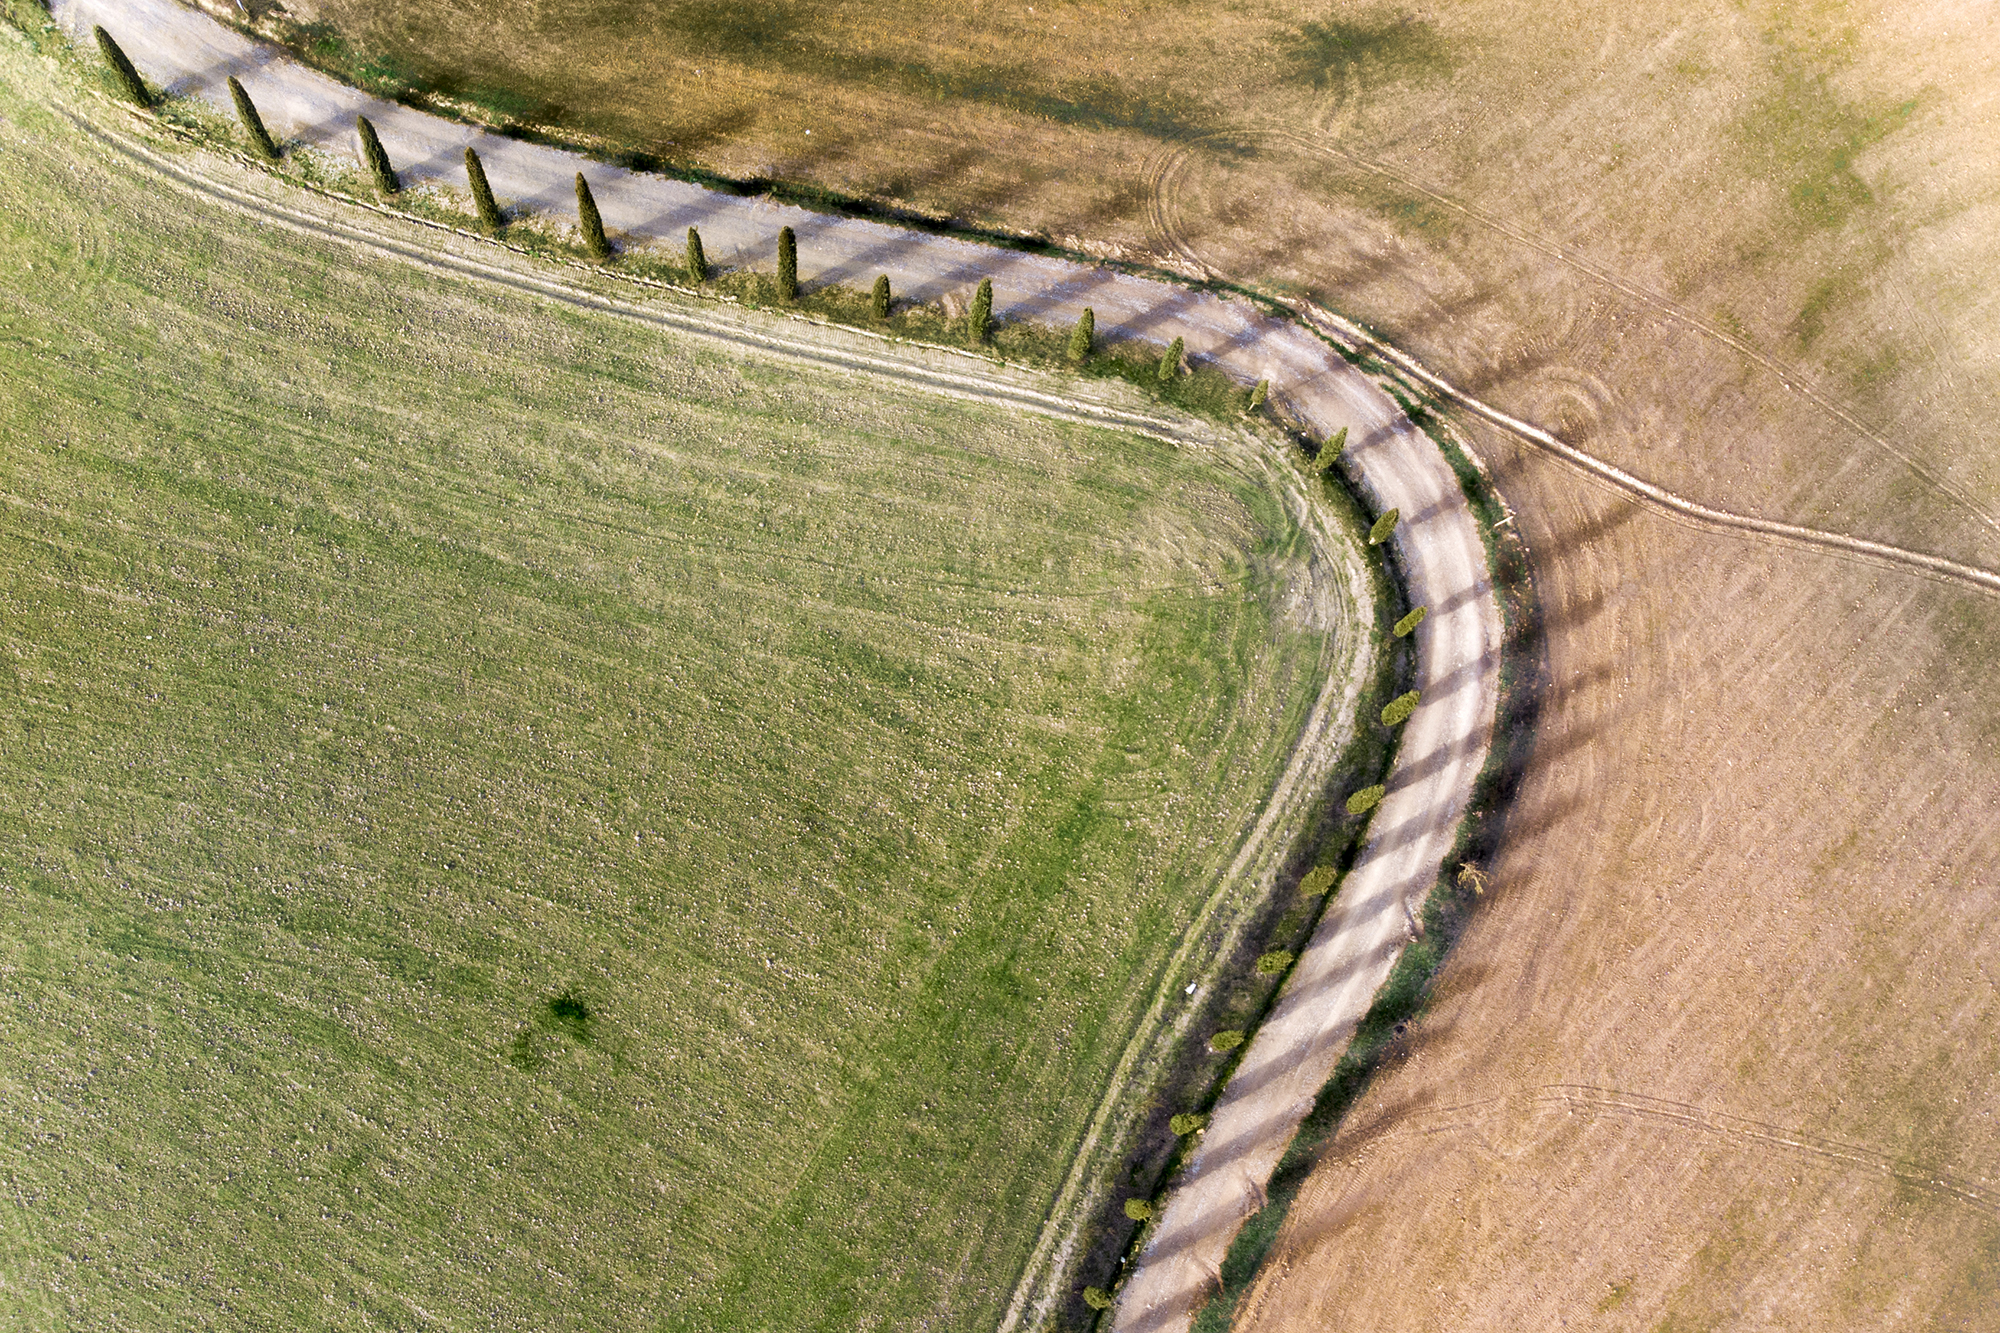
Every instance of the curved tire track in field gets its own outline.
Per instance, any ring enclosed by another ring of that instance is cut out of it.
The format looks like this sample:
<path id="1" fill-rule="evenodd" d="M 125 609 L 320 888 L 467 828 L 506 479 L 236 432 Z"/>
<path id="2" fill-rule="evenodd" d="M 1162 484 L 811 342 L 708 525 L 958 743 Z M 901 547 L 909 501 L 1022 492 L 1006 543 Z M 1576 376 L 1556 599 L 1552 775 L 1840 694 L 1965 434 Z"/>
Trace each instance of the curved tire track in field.
<path id="1" fill-rule="evenodd" d="M 797 230 L 801 280 L 859 286 L 885 272 L 907 300 L 932 301 L 993 279 L 996 317 L 1065 325 L 1090 306 L 1105 337 L 1161 344 L 1184 335 L 1189 355 L 1243 380 L 1271 379 L 1273 403 L 1318 437 L 1349 428 L 1346 463 L 1373 506 L 1405 515 L 1393 540 L 1411 602 L 1434 608 L 1415 634 L 1422 704 L 1402 727 L 1398 755 L 1359 856 L 1213 1113 L 1209 1128 L 1119 1298 L 1116 1327 L 1147 1333 L 1186 1328 L 1233 1238 L 1405 944 L 1410 910 L 1434 884 L 1490 748 L 1502 631 L 1479 526 L 1445 457 L 1380 386 L 1335 355 L 1323 333 L 1249 303 L 1113 270 L 711 192 L 677 181 L 637 174 L 377 101 L 316 74 L 170 0 L 54 0 L 57 20 L 75 35 L 103 21 L 150 80 L 227 110 L 226 76 L 242 79 L 276 137 L 351 161 L 353 116 L 368 114 L 409 186 L 458 189 L 462 147 L 477 146 L 494 189 L 513 206 L 565 216 L 574 172 L 587 175 L 608 229 L 628 243 L 678 245 L 687 225 L 700 225 L 712 262 L 732 267 L 770 266 L 773 237 L 782 224 Z M 898 379 L 924 388 L 1154 434 L 1172 425 L 1143 413 L 1057 397 L 967 356 L 967 372 L 854 349 L 869 336 L 844 330 L 791 338 L 715 313 L 639 306 L 598 291 L 313 215 L 209 179 L 128 144 L 150 166 L 230 207 L 476 281 L 497 282 L 570 306 L 730 340 L 750 351 Z M 1115 1145 L 1126 1124 L 1124 1078 L 1149 1044 L 1143 1020 L 1074 1157 L 1006 1311 L 1003 1328 L 1038 1322 L 1075 1291 L 1065 1277 L 1084 1220 L 1104 1194 L 1091 1144 Z M 1149 1010 L 1176 1031 L 1189 1019 L 1168 976 Z M 1270 862 L 1245 873 L 1274 875 Z"/>
<path id="2" fill-rule="evenodd" d="M 1406 1138 L 1484 1137 L 1486 1127 L 1504 1119 L 1515 1126 L 1539 1113 L 1558 1112 L 1601 1119 L 1616 1118 L 1656 1129 L 1704 1134 L 1741 1145 L 1751 1152 L 1778 1152 L 1882 1176 L 1991 1216 L 2000 1216 L 2000 1185 L 1947 1173 L 1918 1161 L 1854 1143 L 1696 1105 L 1626 1090 L 1579 1084 L 1544 1084 L 1518 1093 L 1396 1116 L 1380 1127 L 1359 1127 L 1342 1142 L 1343 1154 L 1351 1154 L 1377 1142 Z"/>
<path id="3" fill-rule="evenodd" d="M 1478 209 L 1443 195 L 1379 163 L 1288 131 L 1220 132 L 1173 146 L 1147 166 L 1149 220 L 1158 240 L 1170 250 L 1179 267 L 1201 277 L 1230 280 L 1200 256 L 1178 225 L 1182 181 L 1202 146 L 1258 138 L 1276 139 L 1389 179 L 1545 255 L 1727 346 L 1778 377 L 1784 386 L 1894 458 L 1933 490 L 1960 505 L 1987 526 L 2000 531 L 2000 522 L 1966 492 L 1938 475 L 1837 404 L 1804 383 L 1802 374 L 1675 304 Z M 1460 389 L 1353 322 L 1306 302 L 1301 312 L 1327 334 L 1357 349 L 1364 349 L 1439 395 L 1534 447 L 1663 512 L 1705 527 L 1733 531 L 1901 568 L 1989 593 L 2000 593 L 2000 573 L 1907 548 L 1716 508 L 1654 485 Z"/>

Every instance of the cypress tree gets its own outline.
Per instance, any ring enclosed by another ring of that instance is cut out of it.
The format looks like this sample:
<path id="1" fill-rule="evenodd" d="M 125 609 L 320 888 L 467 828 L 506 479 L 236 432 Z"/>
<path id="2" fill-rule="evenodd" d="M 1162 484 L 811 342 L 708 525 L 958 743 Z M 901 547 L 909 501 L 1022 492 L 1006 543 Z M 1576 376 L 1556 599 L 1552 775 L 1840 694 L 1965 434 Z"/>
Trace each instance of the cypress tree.
<path id="1" fill-rule="evenodd" d="M 787 226 L 780 229 L 778 241 L 778 268 L 777 281 L 780 299 L 787 302 L 797 301 L 798 291 L 796 241 L 794 230 Z"/>
<path id="2" fill-rule="evenodd" d="M 993 292 L 990 277 L 982 280 L 975 294 L 968 317 L 967 331 L 969 341 L 975 345 L 986 343 L 989 335 L 992 319 Z"/>
<path id="3" fill-rule="evenodd" d="M 1400 519 L 1400 509 L 1392 508 L 1381 515 L 1373 524 L 1368 535 L 1368 544 L 1372 546 L 1379 545 L 1388 540 L 1393 533 Z"/>
<path id="4" fill-rule="evenodd" d="M 464 163 L 469 186 L 480 221 L 490 231 L 497 232 L 503 228 L 504 221 L 478 155 L 469 145 L 464 151 Z"/>
<path id="5" fill-rule="evenodd" d="M 278 149 L 268 132 L 252 100 L 238 79 L 232 76 L 226 80 L 238 116 L 251 143 L 267 160 L 276 161 L 280 155 Z"/>
<path id="6" fill-rule="evenodd" d="M 1250 395 L 1246 409 L 1247 414 L 1255 414 L 1262 406 L 1268 397 L 1269 383 L 1268 377 L 1259 380 Z"/>
<path id="7" fill-rule="evenodd" d="M 610 247 L 604 231 L 602 220 L 587 181 L 582 172 L 575 175 L 575 187 L 579 224 L 586 249 L 593 259 L 601 262 L 610 258 Z"/>
<path id="8" fill-rule="evenodd" d="M 1346 811 L 1353 816 L 1363 814 L 1380 804 L 1386 793 L 1386 787 L 1379 784 L 1356 791 L 1348 797 L 1345 804 Z"/>
<path id="9" fill-rule="evenodd" d="M 1398 726 L 1407 720 L 1419 705 L 1421 697 L 1419 690 L 1411 690 L 1390 701 L 1381 711 L 1381 722 L 1386 727 Z"/>
<path id="10" fill-rule="evenodd" d="M 1427 606 L 1419 606 L 1409 612 L 1394 624 L 1393 633 L 1396 638 L 1403 638 L 1414 632 L 1427 616 L 1428 612 Z"/>
<path id="11" fill-rule="evenodd" d="M 1184 337 L 1176 337 L 1159 364 L 1157 375 L 1158 382 L 1163 386 L 1169 384 L 1178 376 L 1185 346 Z"/>
<path id="12" fill-rule="evenodd" d="M 889 277 L 885 274 L 878 276 L 872 289 L 872 316 L 877 321 L 885 321 L 889 318 L 891 302 L 891 289 Z"/>
<path id="13" fill-rule="evenodd" d="M 1086 308 L 1079 317 L 1068 342 L 1067 357 L 1071 362 L 1080 364 L 1087 360 L 1092 353 L 1094 338 L 1094 309 Z"/>
<path id="14" fill-rule="evenodd" d="M 1322 471 L 1330 469 L 1339 459 L 1344 449 L 1349 429 L 1343 425 L 1321 448 L 1317 461 Z"/>
<path id="15" fill-rule="evenodd" d="M 708 267 L 698 230 L 691 225 L 687 232 L 685 264 L 689 280 L 697 284 L 706 282 L 708 277 Z"/>
<path id="16" fill-rule="evenodd" d="M 100 24 L 93 28 L 94 36 L 102 54 L 127 97 L 141 107 L 151 107 L 153 100 L 136 68 L 111 36 Z"/>
<path id="17" fill-rule="evenodd" d="M 396 174 L 372 124 L 365 116 L 358 116 L 356 122 L 356 130 L 360 143 L 363 159 L 372 176 L 379 191 L 385 195 L 397 193 L 399 185 Z"/>

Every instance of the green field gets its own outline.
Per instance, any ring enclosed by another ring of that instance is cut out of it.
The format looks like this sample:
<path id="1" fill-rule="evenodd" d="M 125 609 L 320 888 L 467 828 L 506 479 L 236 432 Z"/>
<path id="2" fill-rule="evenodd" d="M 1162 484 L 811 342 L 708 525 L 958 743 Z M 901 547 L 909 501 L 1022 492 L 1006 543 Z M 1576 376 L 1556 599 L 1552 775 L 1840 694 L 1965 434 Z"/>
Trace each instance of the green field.
<path id="1" fill-rule="evenodd" d="M 0 1322 L 14 1327 L 616 1329 L 990 1328 L 1173 948 L 1280 768 L 1329 664 L 1347 660 L 1352 632 L 1301 612 L 1308 547 L 1271 475 L 1190 448 L 930 397 L 853 376 L 734 361 L 721 347 L 426 274 L 241 219 L 121 166 L 39 105 L 50 89 L 24 52 L 0 45 L 0 603 L 0 1047 Z"/>

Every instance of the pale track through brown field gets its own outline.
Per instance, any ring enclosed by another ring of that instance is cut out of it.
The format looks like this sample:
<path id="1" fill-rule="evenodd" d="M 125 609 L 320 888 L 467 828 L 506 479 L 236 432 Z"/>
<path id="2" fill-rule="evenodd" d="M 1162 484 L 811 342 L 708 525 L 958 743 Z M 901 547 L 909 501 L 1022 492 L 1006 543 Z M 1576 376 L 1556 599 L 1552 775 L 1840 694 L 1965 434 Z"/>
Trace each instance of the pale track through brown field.
<path id="1" fill-rule="evenodd" d="M 1751 1149 L 1768 1149 L 1881 1175 L 1988 1215 L 2000 1216 L 2000 1185 L 1963 1178 L 1867 1146 L 1808 1134 L 1768 1122 L 1629 1091 L 1576 1084 L 1544 1084 L 1524 1093 L 1417 1112 L 1399 1113 L 1392 1125 L 1379 1129 L 1358 1125 L 1344 1143 L 1343 1159 L 1352 1160 L 1373 1144 L 1404 1138 L 1443 1138 L 1481 1133 L 1484 1125 L 1502 1118 L 1517 1123 L 1541 1109 L 1598 1117 L 1621 1117 L 1662 1130 L 1705 1134 L 1742 1143 Z"/>
<path id="2" fill-rule="evenodd" d="M 1940 477 L 1846 410 L 1806 384 L 1804 374 L 1692 314 L 1667 298 L 1630 283 L 1550 242 L 1440 193 L 1384 165 L 1286 130 L 1220 132 L 1173 146 L 1159 153 L 1147 167 L 1149 221 L 1157 239 L 1188 273 L 1207 280 L 1239 281 L 1203 258 L 1178 224 L 1182 180 L 1206 145 L 1276 138 L 1391 180 L 1514 241 L 1560 261 L 1564 265 L 1730 348 L 1777 378 L 1786 389 L 1898 461 L 1930 489 L 1960 506 L 1988 527 L 2000 532 L 2000 521 L 1961 489 Z M 1654 485 L 1464 391 L 1353 322 L 1306 302 L 1300 311 L 1335 339 L 1365 349 L 1457 405 L 1529 444 L 1679 520 L 1889 565 L 2000 595 L 2000 573 L 1907 548 L 1716 508 Z"/>

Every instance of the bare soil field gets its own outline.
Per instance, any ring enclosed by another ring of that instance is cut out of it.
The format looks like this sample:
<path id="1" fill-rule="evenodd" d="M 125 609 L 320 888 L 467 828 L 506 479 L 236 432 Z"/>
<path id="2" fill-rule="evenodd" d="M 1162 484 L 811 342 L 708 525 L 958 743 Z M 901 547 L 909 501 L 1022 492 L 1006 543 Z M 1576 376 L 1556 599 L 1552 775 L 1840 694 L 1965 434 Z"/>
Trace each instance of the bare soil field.
<path id="1" fill-rule="evenodd" d="M 768 172 L 1307 293 L 1368 323 L 1472 391 L 1652 481 L 1703 502 L 2000 566 L 1994 272 L 2000 272 L 2000 176 L 1992 163 L 2000 40 L 1993 13 L 1963 6 L 1590 4 L 1551 9 L 1496 2 L 1442 7 L 972 7 L 923 25 L 836 5 L 765 50 L 629 40 L 617 56 L 577 60 L 554 16 L 526 44 L 500 24 L 460 67 L 499 81 L 531 63 L 560 97 L 576 121 L 741 173 Z M 2000 1318 L 2000 1128 L 1994 1122 L 2000 944 L 1995 943 L 2000 611 L 1989 598 L 1900 572 L 1698 530 L 1641 509 L 1490 431 L 1473 430 L 1527 532 L 1548 614 L 1545 723 L 1489 897 L 1395 1068 L 1354 1113 L 1237 1315 L 1243 1329 L 1977 1327 Z M 1164 111 L 1123 123 L 813 75 L 789 50 L 845 42 L 901 62 L 1031 67 L 1042 92 L 1088 81 Z M 464 23 L 448 6 L 328 3 L 316 12 L 360 41 L 447 61 Z M 632 97 L 594 101 L 607 86 L 663 90 L 651 131 Z"/>

